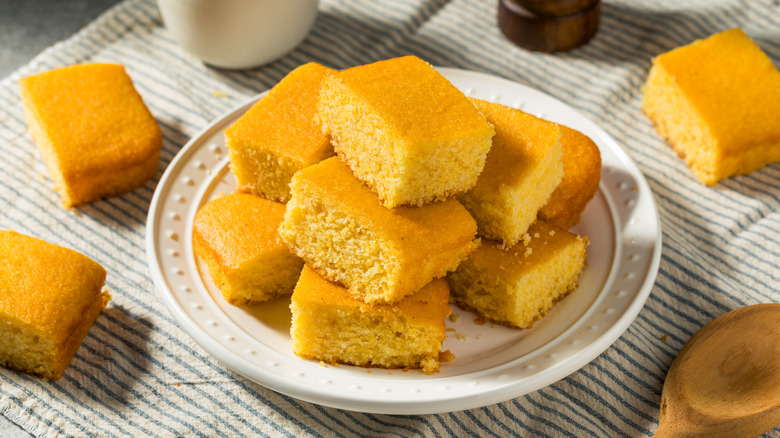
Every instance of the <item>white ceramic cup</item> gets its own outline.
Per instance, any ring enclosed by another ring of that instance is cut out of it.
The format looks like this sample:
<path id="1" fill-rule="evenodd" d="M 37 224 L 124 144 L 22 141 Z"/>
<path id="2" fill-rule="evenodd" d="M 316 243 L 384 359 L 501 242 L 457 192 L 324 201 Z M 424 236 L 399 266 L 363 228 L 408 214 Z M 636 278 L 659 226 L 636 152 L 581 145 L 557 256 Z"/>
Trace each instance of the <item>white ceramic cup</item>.
<path id="1" fill-rule="evenodd" d="M 158 5 L 168 31 L 183 48 L 208 64 L 218 67 L 232 69 L 244 69 L 258 66 L 271 62 L 292 50 L 307 36 L 317 16 L 318 0 L 158 0 Z"/>

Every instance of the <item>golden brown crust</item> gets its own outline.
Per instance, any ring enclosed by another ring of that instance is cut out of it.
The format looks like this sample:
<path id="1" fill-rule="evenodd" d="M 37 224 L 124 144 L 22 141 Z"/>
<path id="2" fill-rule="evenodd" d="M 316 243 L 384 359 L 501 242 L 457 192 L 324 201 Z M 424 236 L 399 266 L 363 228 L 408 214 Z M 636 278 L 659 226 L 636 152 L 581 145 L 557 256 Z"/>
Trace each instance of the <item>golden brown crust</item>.
<path id="1" fill-rule="evenodd" d="M 0 322 L 0 360 L 7 366 L 12 367 L 53 380 L 58 379 L 66 368 L 92 325 L 111 297 L 103 289 L 107 273 L 100 265 L 78 252 L 32 237 L 19 234 L 12 231 L 0 231 Z"/>
<path id="2" fill-rule="evenodd" d="M 588 137 L 576 130 L 560 125 L 562 132 L 561 138 L 564 173 L 563 178 L 545 206 L 539 212 L 539 217 L 559 227 L 567 230 L 580 221 L 581 214 L 594 196 L 598 189 L 601 171 L 601 156 L 597 145 Z"/>
<path id="3" fill-rule="evenodd" d="M 83 64 L 61 68 L 20 79 L 21 93 L 31 135 L 39 150 L 65 206 L 75 206 L 122 194 L 141 186 L 156 174 L 162 139 L 160 128 L 122 66 L 114 64 Z"/>

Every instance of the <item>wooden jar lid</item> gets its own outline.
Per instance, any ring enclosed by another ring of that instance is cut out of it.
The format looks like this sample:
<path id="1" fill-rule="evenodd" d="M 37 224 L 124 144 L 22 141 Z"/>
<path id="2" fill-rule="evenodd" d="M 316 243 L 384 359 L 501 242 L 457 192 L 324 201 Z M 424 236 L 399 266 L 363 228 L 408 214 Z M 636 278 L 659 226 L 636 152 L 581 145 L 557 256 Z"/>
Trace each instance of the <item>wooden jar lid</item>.
<path id="1" fill-rule="evenodd" d="M 549 53 L 574 49 L 588 42 L 595 34 L 598 28 L 600 15 L 600 0 L 499 0 L 498 17 L 498 24 L 500 29 L 509 40 L 521 47 L 531 50 Z"/>

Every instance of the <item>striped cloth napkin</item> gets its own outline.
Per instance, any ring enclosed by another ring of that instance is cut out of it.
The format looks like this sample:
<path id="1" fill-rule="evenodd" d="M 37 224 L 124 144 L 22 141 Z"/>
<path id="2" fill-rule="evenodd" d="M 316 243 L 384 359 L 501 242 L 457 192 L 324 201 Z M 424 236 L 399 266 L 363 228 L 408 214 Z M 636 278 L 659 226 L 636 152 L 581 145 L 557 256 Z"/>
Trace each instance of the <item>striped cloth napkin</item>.
<path id="1" fill-rule="evenodd" d="M 496 27 L 496 1 L 464 0 L 401 0 L 390 2 L 359 0 L 322 0 L 314 31 L 293 53 L 260 69 L 230 72 L 207 67 L 184 51 L 168 35 L 153 0 L 128 0 L 110 10 L 75 36 L 52 47 L 0 83 L 0 228 L 9 228 L 81 251 L 106 267 L 113 301 L 91 330 L 63 378 L 56 384 L 0 368 L 0 412 L 36 436 L 497 436 L 650 436 L 657 426 L 660 395 L 666 372 L 681 347 L 703 324 L 728 311 L 751 304 L 780 301 L 780 164 L 773 164 L 750 175 L 729 179 L 712 188 L 701 185 L 658 135 L 640 110 L 641 88 L 654 55 L 732 27 L 742 27 L 776 63 L 780 63 L 780 7 L 775 0 L 605 0 L 599 33 L 588 45 L 565 54 L 549 55 L 525 51 L 507 42 Z M 162 128 L 164 138 L 160 174 L 187 140 L 216 117 L 268 88 L 295 67 L 311 60 L 340 69 L 406 54 L 417 55 L 436 65 L 485 72 L 533 87 L 572 105 L 606 130 L 636 162 L 652 187 L 661 217 L 664 244 L 659 274 L 647 303 L 635 321 L 617 342 L 578 372 L 531 394 L 482 408 L 437 415 L 399 416 L 356 413 L 320 406 L 275 393 L 227 369 L 196 345 L 178 326 L 157 295 L 149 275 L 144 246 L 146 214 L 159 177 L 133 193 L 66 212 L 62 207 L 37 151 L 27 136 L 17 81 L 25 75 L 81 62 L 123 63 Z M 780 428 L 767 435 L 780 438 Z"/>

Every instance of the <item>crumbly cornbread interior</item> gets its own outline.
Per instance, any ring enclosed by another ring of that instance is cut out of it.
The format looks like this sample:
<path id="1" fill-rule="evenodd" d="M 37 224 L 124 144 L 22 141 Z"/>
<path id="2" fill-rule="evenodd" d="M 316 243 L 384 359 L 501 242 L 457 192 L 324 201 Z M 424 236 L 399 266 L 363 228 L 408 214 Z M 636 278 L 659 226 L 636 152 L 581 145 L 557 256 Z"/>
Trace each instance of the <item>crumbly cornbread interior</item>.
<path id="1" fill-rule="evenodd" d="M 329 363 L 344 363 L 361 366 L 372 366 L 388 368 L 421 368 L 428 374 L 437 372 L 439 367 L 439 355 L 445 335 L 445 319 L 451 312 L 448 302 L 449 290 L 445 279 L 435 280 L 414 294 L 395 304 L 370 305 L 352 296 L 341 286 L 328 281 L 309 268 L 305 266 L 291 301 L 292 321 L 291 334 L 293 351 L 301 357 L 320 360 Z"/>
<path id="2" fill-rule="evenodd" d="M 318 117 L 325 133 L 329 134 L 336 151 L 349 166 L 357 177 L 375 191 L 386 207 L 390 208 L 402 205 L 420 206 L 426 203 L 445 199 L 468 190 L 475 182 L 484 165 L 487 152 L 490 148 L 494 129 L 468 101 L 466 97 L 428 64 L 416 57 L 408 56 L 356 67 L 325 78 L 318 105 Z"/>
<path id="3" fill-rule="evenodd" d="M 585 265 L 587 239 L 538 220 L 528 231 L 523 240 L 514 246 L 507 248 L 494 241 L 484 241 L 482 246 L 454 272 L 448 274 L 452 301 L 468 309 L 473 309 L 488 319 L 519 328 L 530 328 L 538 320 L 547 314 L 553 305 L 576 287 L 579 275 Z"/>

